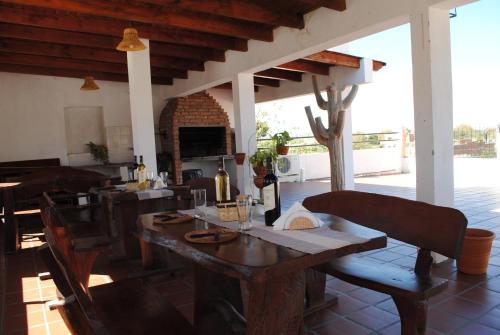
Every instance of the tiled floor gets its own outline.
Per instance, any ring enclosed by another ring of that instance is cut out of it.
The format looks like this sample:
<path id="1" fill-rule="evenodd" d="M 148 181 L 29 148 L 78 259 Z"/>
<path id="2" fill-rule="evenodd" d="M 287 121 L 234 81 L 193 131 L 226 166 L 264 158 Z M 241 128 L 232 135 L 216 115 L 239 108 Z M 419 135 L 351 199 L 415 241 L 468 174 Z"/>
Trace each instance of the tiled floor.
<path id="1" fill-rule="evenodd" d="M 484 276 L 469 276 L 458 273 L 452 262 L 434 268 L 434 274 L 450 279 L 449 286 L 445 292 L 431 299 L 427 334 L 500 334 L 500 234 L 493 246 L 488 274 Z M 0 258 L 0 310 L 3 314 L 3 322 L 0 326 L 0 334 L 48 334 L 56 335 L 69 333 L 58 313 L 47 309 L 45 302 L 55 298 L 55 290 L 52 280 L 40 281 L 36 274 L 46 270 L 34 251 L 41 243 L 37 235 L 24 235 L 23 250 L 19 255 Z M 338 305 L 306 319 L 307 331 L 312 335 L 335 334 L 399 334 L 399 320 L 395 306 L 389 296 L 352 285 L 330 277 L 326 289 L 339 297 Z M 456 190 L 456 207 L 467 215 L 470 226 L 487 228 L 500 233 L 500 188 L 460 188 Z M 188 318 L 192 319 L 192 288 L 190 277 L 177 279 L 164 279 L 155 283 L 163 295 L 180 309 Z M 409 269 L 413 267 L 416 255 L 415 248 L 391 239 L 386 249 L 367 252 L 359 256 L 381 263 L 390 263 Z M 302 184 L 283 184 L 282 189 L 283 208 L 289 207 L 294 201 L 302 201 L 304 197 L 328 191 L 329 185 L 323 182 L 309 182 Z M 98 285 L 112 281 L 112 277 L 122 276 L 135 265 L 115 264 L 111 267 L 102 265 L 96 267 L 96 273 L 91 276 L 91 285 Z M 356 183 L 357 190 L 389 194 L 415 199 L 415 190 L 411 187 L 383 186 L 374 184 Z"/>

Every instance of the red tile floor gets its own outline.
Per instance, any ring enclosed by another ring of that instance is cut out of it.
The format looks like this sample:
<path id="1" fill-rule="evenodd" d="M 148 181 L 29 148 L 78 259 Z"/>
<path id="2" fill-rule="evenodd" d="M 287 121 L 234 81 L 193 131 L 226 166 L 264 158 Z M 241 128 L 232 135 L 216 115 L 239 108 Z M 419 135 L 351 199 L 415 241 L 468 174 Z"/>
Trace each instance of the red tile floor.
<path id="1" fill-rule="evenodd" d="M 487 228 L 499 233 L 498 239 L 494 242 L 488 274 L 483 276 L 470 276 L 458 273 L 454 264 L 449 262 L 434 268 L 433 273 L 450 279 L 449 286 L 445 292 L 431 299 L 427 334 L 462 334 L 479 335 L 500 334 L 500 190 L 493 188 L 465 188 L 456 190 L 455 206 L 467 215 L 470 226 Z M 45 303 L 55 298 L 55 288 L 52 280 L 40 281 L 36 275 L 46 269 L 34 251 L 41 243 L 37 234 L 24 234 L 22 244 L 23 250 L 17 255 L 4 257 L 0 256 L 0 328 L 0 334 L 31 334 L 56 335 L 69 333 L 57 311 L 49 311 Z M 308 334 L 316 335 L 335 334 L 399 334 L 399 319 L 394 305 L 389 296 L 352 285 L 330 277 L 326 289 L 339 297 L 338 305 L 306 319 Z M 161 293 L 192 320 L 192 288 L 190 275 L 178 278 L 160 278 L 155 280 L 155 284 Z M 409 269 L 415 264 L 416 249 L 391 238 L 386 249 L 368 252 L 358 255 L 380 263 L 391 263 Z M 307 196 L 328 191 L 329 183 L 317 182 L 308 182 L 303 184 L 283 184 L 282 191 L 283 208 L 287 208 L 295 201 L 300 201 Z M 137 264 L 97 264 L 90 281 L 90 285 L 101 285 L 137 269 Z M 364 184 L 356 184 L 358 190 L 401 196 L 415 199 L 415 188 Z"/>

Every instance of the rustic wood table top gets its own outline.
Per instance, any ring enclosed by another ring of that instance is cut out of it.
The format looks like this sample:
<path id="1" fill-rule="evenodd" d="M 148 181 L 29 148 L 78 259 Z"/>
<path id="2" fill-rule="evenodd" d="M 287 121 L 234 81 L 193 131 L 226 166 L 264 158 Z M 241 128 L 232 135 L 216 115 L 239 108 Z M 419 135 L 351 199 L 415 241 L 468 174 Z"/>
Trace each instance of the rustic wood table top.
<path id="1" fill-rule="evenodd" d="M 243 233 L 235 240 L 219 244 L 194 244 L 185 240 L 184 235 L 189 232 L 198 229 L 216 227 L 215 225 L 196 219 L 191 222 L 173 225 L 156 225 L 152 223 L 155 213 L 142 215 L 139 218 L 139 229 L 142 239 L 146 242 L 163 246 L 182 256 L 195 262 L 213 271 L 232 277 L 249 281 L 262 281 L 269 277 L 277 276 L 296 271 L 301 271 L 321 264 L 335 258 L 358 252 L 386 247 L 386 235 L 381 232 L 364 227 L 335 216 L 319 214 L 320 219 L 332 229 L 350 234 L 359 237 L 365 238 L 366 242 L 352 244 L 336 249 L 331 249 L 315 254 L 308 254 L 269 242 Z"/>

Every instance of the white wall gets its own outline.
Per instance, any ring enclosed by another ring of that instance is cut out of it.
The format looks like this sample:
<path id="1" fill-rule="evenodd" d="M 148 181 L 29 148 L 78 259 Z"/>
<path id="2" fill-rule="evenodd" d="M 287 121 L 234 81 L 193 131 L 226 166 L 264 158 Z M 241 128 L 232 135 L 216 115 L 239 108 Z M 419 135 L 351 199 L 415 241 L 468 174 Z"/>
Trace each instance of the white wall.
<path id="1" fill-rule="evenodd" d="M 382 148 L 372 149 L 354 150 L 353 153 L 354 174 L 359 175 L 371 173 L 396 172 L 401 172 L 401 153 L 400 148 L 395 148 Z M 314 153 L 301 155 L 301 165 L 304 169 L 306 180 L 314 179 L 327 178 L 330 176 L 329 161 L 328 151 L 324 153 Z"/>
<path id="2" fill-rule="evenodd" d="M 131 126 L 129 91 L 128 83 L 97 81 L 101 89 L 97 91 L 79 91 L 83 80 L 79 79 L 32 75 L 5 73 L 0 71 L 0 161 L 22 160 L 48 158 L 60 158 L 63 165 L 68 163 L 66 144 L 64 113 L 64 107 L 100 106 L 104 109 L 104 127 Z M 164 98 L 166 95 L 164 86 L 153 86 L 153 102 L 156 124 L 160 113 L 166 102 Z M 113 158 L 112 152 L 110 152 L 111 163 Z M 130 157 L 134 154 L 130 150 Z"/>
<path id="3" fill-rule="evenodd" d="M 228 116 L 231 128 L 235 128 L 234 117 L 234 110 L 233 103 L 232 90 L 226 89 L 221 89 L 213 88 L 208 90 L 207 89 L 207 93 L 211 95 L 221 106 L 227 114 Z"/>

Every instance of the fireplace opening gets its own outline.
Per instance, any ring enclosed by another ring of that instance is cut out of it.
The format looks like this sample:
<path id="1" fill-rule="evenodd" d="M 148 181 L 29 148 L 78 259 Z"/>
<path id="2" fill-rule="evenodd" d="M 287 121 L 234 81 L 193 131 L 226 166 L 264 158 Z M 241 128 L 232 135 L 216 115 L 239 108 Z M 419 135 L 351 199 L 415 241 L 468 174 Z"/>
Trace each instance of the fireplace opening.
<path id="1" fill-rule="evenodd" d="M 180 157 L 181 159 L 188 158 L 214 156 L 227 155 L 226 140 L 226 127 L 179 127 L 179 139 Z"/>

